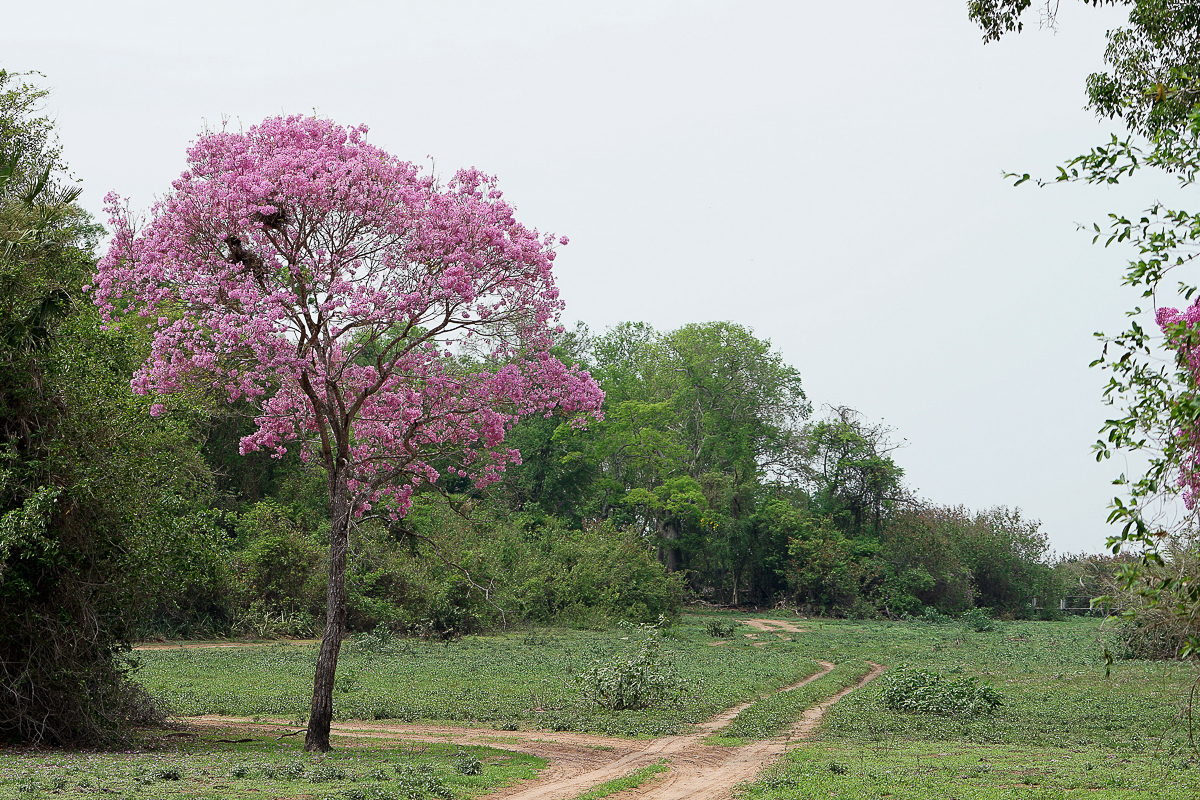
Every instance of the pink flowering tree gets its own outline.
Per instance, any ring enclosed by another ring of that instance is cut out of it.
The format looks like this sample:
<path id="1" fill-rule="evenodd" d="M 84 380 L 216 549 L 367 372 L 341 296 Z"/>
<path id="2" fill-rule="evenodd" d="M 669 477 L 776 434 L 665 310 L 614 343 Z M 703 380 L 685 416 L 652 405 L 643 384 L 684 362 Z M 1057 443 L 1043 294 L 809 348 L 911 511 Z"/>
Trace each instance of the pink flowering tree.
<path id="1" fill-rule="evenodd" d="M 562 305 L 552 276 L 555 241 L 517 223 L 492 178 L 473 170 L 463 170 L 445 185 L 366 142 L 366 127 L 343 128 L 315 117 L 269 118 L 246 132 L 203 134 L 188 152 L 188 168 L 142 224 L 133 219 L 115 194 L 106 198 L 114 238 L 94 280 L 94 299 L 111 325 L 126 313 L 142 316 L 152 335 L 151 355 L 132 380 L 136 392 L 164 396 L 198 387 L 256 408 L 256 430 L 241 441 L 241 453 L 267 449 L 280 456 L 290 447 L 323 466 L 327 474 L 331 516 L 327 621 L 316 670 L 306 750 L 328 750 L 334 676 L 345 625 L 345 576 L 349 527 L 369 509 L 399 517 L 409 510 L 414 492 L 437 481 L 442 470 L 487 486 L 521 456 L 504 445 L 506 432 L 525 414 L 598 416 L 603 394 L 587 372 L 563 364 L 548 353 Z"/>
<path id="2" fill-rule="evenodd" d="M 1195 392 L 1200 383 L 1200 300 L 1181 311 L 1171 307 L 1163 307 L 1156 310 L 1156 322 L 1164 333 L 1166 346 L 1174 352 L 1181 382 L 1188 390 L 1181 401 L 1174 404 L 1172 417 L 1175 424 L 1170 445 L 1174 452 L 1172 460 L 1178 468 L 1177 485 L 1182 491 L 1182 498 L 1187 509 L 1193 510 L 1200 495 L 1200 426 L 1196 425 Z"/>

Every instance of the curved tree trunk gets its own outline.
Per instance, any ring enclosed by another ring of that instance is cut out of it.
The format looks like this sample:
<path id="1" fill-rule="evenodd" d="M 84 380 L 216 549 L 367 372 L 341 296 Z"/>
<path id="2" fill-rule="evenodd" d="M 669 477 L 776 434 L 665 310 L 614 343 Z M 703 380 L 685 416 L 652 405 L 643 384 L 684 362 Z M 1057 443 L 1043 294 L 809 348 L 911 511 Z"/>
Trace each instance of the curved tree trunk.
<path id="1" fill-rule="evenodd" d="M 312 704 L 305 741 L 305 751 L 325 752 L 331 750 L 329 736 L 333 712 L 333 693 L 336 669 L 341 644 L 346 632 L 345 572 L 347 563 L 350 508 L 349 490 L 344 472 L 336 468 L 329 473 L 331 500 L 331 531 L 327 602 L 327 621 L 316 665 Z"/>

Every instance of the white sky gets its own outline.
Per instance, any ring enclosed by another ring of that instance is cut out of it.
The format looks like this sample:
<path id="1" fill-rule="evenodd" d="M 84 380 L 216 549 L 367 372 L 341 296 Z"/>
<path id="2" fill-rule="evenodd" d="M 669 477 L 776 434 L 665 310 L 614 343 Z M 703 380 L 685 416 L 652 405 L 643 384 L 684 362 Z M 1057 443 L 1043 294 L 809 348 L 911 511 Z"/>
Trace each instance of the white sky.
<path id="1" fill-rule="evenodd" d="M 1150 176 L 1119 187 L 1011 187 L 1002 170 L 1043 174 L 1119 129 L 1083 110 L 1085 76 L 1102 68 L 1105 30 L 1122 24 L 1120 11 L 1062 3 L 1057 33 L 1032 28 L 985 47 L 961 0 L 734 2 L 696 0 L 333 2 L 142 2 L 58 0 L 6 8 L 0 35 L 0 69 L 42 71 L 68 162 L 84 183 L 83 203 L 99 215 L 103 194 L 114 189 L 144 209 L 183 169 L 185 149 L 206 122 L 251 125 L 271 114 L 317 112 L 343 124 L 368 123 L 372 142 L 407 160 L 434 158 L 441 174 L 472 165 L 495 174 L 525 224 L 572 238 L 556 263 L 569 323 L 579 318 L 598 331 L 624 320 L 641 320 L 665 331 L 693 321 L 731 320 L 755 329 L 800 370 L 813 404 L 851 405 L 910 443 L 895 456 L 921 497 L 978 509 L 1004 504 L 1037 518 L 1059 552 L 1104 549 L 1106 508 L 1125 462 L 1096 465 L 1089 448 L 1109 410 L 1099 400 L 1105 376 L 1087 365 L 1100 351 L 1091 333 L 1120 330 L 1135 294 L 1119 285 L 1128 250 L 1096 246 L 1076 226 L 1181 197 L 1171 181 Z"/>

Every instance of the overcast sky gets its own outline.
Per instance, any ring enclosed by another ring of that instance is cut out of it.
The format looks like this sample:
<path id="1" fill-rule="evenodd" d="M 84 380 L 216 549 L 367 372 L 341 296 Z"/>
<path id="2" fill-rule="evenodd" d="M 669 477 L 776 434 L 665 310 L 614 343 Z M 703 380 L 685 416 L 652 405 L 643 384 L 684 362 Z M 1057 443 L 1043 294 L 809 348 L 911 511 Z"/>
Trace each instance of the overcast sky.
<path id="1" fill-rule="evenodd" d="M 1056 32 L 1036 28 L 985 47 L 961 0 L 736 2 L 429 0 L 422 2 L 142 2 L 58 0 L 6 7 L 0 38 L 0 69 L 42 71 L 66 158 L 86 189 L 82 202 L 99 216 L 103 195 L 113 189 L 145 209 L 183 169 L 185 149 L 205 125 L 247 126 L 279 113 L 318 113 L 344 124 L 367 123 L 372 142 L 407 160 L 433 160 L 442 175 L 469 165 L 496 174 L 523 223 L 571 238 L 555 263 L 569 321 L 582 320 L 597 331 L 630 319 L 668 330 L 693 321 L 730 320 L 751 328 L 800 370 L 813 405 L 850 405 L 908 442 L 895 456 L 917 494 L 939 504 L 1016 507 L 1039 520 L 1060 553 L 1104 549 L 1106 508 L 1125 462 L 1095 463 L 1090 448 L 1109 409 L 1100 403 L 1104 375 L 1087 365 L 1100 352 L 1093 331 L 1117 332 L 1136 297 L 1119 285 L 1128 250 L 1098 247 L 1076 227 L 1181 197 L 1171 182 L 1150 175 L 1120 187 L 1012 187 L 1003 170 L 1052 175 L 1055 165 L 1120 131 L 1083 110 L 1085 76 L 1102 68 L 1104 32 L 1123 23 L 1120 11 L 1064 2 Z"/>

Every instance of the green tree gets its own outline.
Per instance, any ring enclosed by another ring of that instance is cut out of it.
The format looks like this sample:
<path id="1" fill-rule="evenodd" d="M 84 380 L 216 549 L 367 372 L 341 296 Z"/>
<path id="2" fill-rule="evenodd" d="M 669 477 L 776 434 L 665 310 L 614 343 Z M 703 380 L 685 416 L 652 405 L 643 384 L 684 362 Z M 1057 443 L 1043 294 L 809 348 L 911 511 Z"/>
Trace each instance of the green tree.
<path id="1" fill-rule="evenodd" d="M 752 520 L 762 484 L 794 471 L 800 458 L 797 448 L 799 427 L 810 412 L 798 371 L 747 328 L 726 321 L 689 325 L 661 334 L 641 323 L 626 323 L 595 340 L 595 374 L 607 393 L 606 421 L 590 433 L 600 467 L 598 481 L 607 501 L 605 506 L 627 509 L 652 528 L 667 568 L 691 570 L 698 584 L 724 583 L 735 603 L 761 579 L 764 548 Z"/>
<path id="2" fill-rule="evenodd" d="M 1108 31 L 1105 58 L 1107 71 L 1090 74 L 1086 83 L 1088 106 L 1100 116 L 1121 119 L 1131 132 L 1146 134 L 1185 126 L 1192 107 L 1200 98 L 1200 4 L 1181 0 L 1081 0 L 1093 6 L 1129 6 L 1128 24 Z M 986 42 L 996 40 L 1006 33 L 1022 30 L 1024 14 L 1034 5 L 1028 0 L 972 0 L 968 4 L 970 17 L 980 25 Z M 1041 24 L 1053 27 L 1060 0 L 1045 0 L 1037 5 Z"/>
<path id="3" fill-rule="evenodd" d="M 887 515 L 894 505 L 906 498 L 902 483 L 903 471 L 889 456 L 899 446 L 890 440 L 890 429 L 880 425 L 870 426 L 860 413 L 848 407 L 835 407 L 827 418 L 807 426 L 803 433 L 808 458 L 803 472 L 812 496 L 812 504 L 823 514 L 831 516 L 843 531 L 852 536 L 880 535 Z"/>
<path id="4" fill-rule="evenodd" d="M 74 203 L 79 189 L 67 178 L 50 122 L 37 111 L 45 92 L 16 75 L 0 70 L 0 620 L 0 737 L 38 743 L 104 742 L 124 734 L 131 717 L 145 716 L 150 706 L 127 677 L 128 665 L 120 656 L 129 646 L 136 614 L 160 591 L 178 554 L 174 547 L 188 539 L 184 516 L 207 494 L 208 478 L 186 424 L 177 419 L 145 424 L 145 404 L 131 394 L 128 383 L 137 354 L 135 339 L 103 330 L 81 287 L 95 268 L 92 252 L 99 230 Z"/>
<path id="5" fill-rule="evenodd" d="M 1105 244 L 1128 243 L 1138 252 L 1126 271 L 1124 282 L 1140 291 L 1144 302 L 1153 303 L 1165 340 L 1140 323 L 1141 305 L 1131 309 L 1129 327 L 1112 337 L 1099 334 L 1105 345 L 1094 365 L 1110 373 L 1104 397 L 1121 411 L 1106 422 L 1096 446 L 1097 459 L 1110 457 L 1114 450 L 1139 451 L 1149 464 L 1140 475 L 1121 476 L 1128 495 L 1113 500 L 1110 521 L 1122 527 L 1109 542 L 1115 554 L 1130 549 L 1141 552 L 1140 564 L 1125 565 L 1120 572 L 1124 589 L 1141 594 L 1155 610 L 1166 611 L 1180 627 L 1181 655 L 1200 655 L 1200 578 L 1193 570 L 1169 568 L 1195 560 L 1178 557 L 1162 545 L 1195 529 L 1196 449 L 1200 403 L 1194 357 L 1197 336 L 1191 317 L 1196 311 L 1197 282 L 1176 272 L 1177 288 L 1173 292 L 1167 275 L 1193 260 L 1200 237 L 1196 214 L 1157 203 L 1138 215 L 1111 214 L 1108 232 L 1095 225 L 1096 240 L 1105 239 Z M 1131 135 L 1111 141 L 1067 162 L 1056 179 L 1112 185 L 1140 169 L 1152 168 L 1177 176 L 1184 188 L 1193 185 L 1200 165 L 1200 36 L 1200 3 L 1169 0 L 1119 0 L 1130 7 L 1129 25 L 1110 32 L 1106 61 L 1110 70 L 1088 78 L 1089 106 L 1100 115 L 1123 120 Z M 970 15 L 983 26 L 986 40 L 1017 28 L 1019 15 L 1030 3 L 1017 0 L 988 0 L 970 4 Z M 1179 515 L 1161 513 L 1181 493 L 1187 513 Z M 1172 294 L 1191 307 L 1182 313 L 1166 306 Z M 1166 364 L 1160 355 L 1163 343 L 1171 357 Z"/>
<path id="6" fill-rule="evenodd" d="M 944 614 L 961 611 L 975 606 L 975 585 L 970 567 L 964 562 L 960 547 L 973 520 L 965 509 L 909 504 L 892 515 L 884 529 L 878 555 L 885 566 L 875 593 L 876 603 L 884 612 L 892 615 L 919 614 L 925 606 L 932 606 Z"/>

